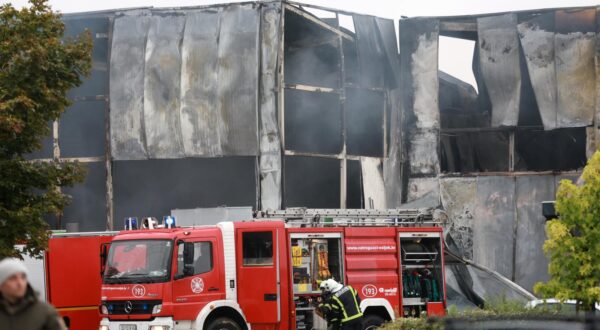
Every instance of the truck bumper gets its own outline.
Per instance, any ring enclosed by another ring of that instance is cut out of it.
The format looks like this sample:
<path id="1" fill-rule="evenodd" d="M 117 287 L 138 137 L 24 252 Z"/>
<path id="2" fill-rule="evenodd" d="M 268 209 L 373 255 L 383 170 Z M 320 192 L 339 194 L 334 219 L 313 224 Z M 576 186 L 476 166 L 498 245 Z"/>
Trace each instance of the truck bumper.
<path id="1" fill-rule="evenodd" d="M 155 330 L 150 327 L 153 327 L 162 330 L 173 330 L 175 325 L 173 319 L 170 317 L 158 317 L 151 321 L 133 321 L 119 320 L 111 321 L 107 318 L 102 318 L 100 324 L 100 329 L 103 330 Z M 164 327 L 161 329 L 160 326 Z"/>

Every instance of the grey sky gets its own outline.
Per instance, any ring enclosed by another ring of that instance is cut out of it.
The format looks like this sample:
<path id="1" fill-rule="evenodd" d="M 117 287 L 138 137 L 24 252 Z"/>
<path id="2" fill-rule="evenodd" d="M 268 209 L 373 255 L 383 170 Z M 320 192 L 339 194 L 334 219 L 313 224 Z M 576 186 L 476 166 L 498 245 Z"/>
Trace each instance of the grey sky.
<path id="1" fill-rule="evenodd" d="M 593 6 L 599 4 L 597 0 L 517 0 L 498 1 L 476 0 L 413 0 L 409 1 L 379 0 L 302 0 L 301 2 L 383 17 L 397 20 L 402 16 L 446 16 L 511 11 L 531 9 L 562 7 Z M 66 13 L 120 8 L 143 7 L 151 6 L 156 7 L 177 7 L 219 3 L 232 1 L 206 0 L 115 0 L 93 1 L 51 0 L 49 2 L 53 9 Z M 449 38 L 440 38 L 440 69 L 474 85 L 474 79 L 471 69 L 473 42 Z M 20 0 L 12 1 L 0 0 L 2 4 L 10 2 L 16 7 L 21 7 L 27 4 L 27 0 Z"/>

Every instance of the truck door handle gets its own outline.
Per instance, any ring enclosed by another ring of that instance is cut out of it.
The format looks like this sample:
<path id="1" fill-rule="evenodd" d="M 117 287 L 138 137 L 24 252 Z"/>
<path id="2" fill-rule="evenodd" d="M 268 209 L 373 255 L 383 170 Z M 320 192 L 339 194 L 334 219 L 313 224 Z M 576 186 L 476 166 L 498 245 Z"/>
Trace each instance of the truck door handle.
<path id="1" fill-rule="evenodd" d="M 264 294 L 264 300 L 267 301 L 276 301 L 277 299 L 277 294 L 273 293 L 268 293 Z"/>
<path id="2" fill-rule="evenodd" d="M 211 287 L 207 290 L 210 291 L 217 291 L 220 289 L 216 287 Z"/>

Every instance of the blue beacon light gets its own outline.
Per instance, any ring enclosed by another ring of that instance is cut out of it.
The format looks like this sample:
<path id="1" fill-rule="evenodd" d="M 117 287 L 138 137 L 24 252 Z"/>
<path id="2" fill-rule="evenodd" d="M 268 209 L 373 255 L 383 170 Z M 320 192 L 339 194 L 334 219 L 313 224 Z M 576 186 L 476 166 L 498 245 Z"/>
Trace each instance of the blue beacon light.
<path id="1" fill-rule="evenodd" d="M 164 216 L 163 219 L 163 223 L 166 228 L 172 228 L 176 226 L 176 220 L 174 216 Z"/>
<path id="2" fill-rule="evenodd" d="M 124 229 L 127 230 L 131 230 L 138 229 L 138 219 L 135 217 L 126 217 L 124 223 Z"/>

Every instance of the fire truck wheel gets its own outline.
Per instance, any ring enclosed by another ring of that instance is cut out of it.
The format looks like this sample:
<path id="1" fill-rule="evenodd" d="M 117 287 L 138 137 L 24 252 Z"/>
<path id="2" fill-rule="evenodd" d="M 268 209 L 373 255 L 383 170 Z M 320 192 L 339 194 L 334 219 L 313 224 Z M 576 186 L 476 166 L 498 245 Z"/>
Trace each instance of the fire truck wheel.
<path id="1" fill-rule="evenodd" d="M 386 321 L 381 317 L 377 315 L 376 315 L 370 314 L 372 315 L 368 315 L 364 316 L 363 323 L 363 330 L 373 330 L 378 328 Z"/>
<path id="2" fill-rule="evenodd" d="M 240 326 L 233 320 L 229 318 L 225 317 L 219 317 L 210 323 L 206 329 L 207 330 L 241 330 Z"/>

